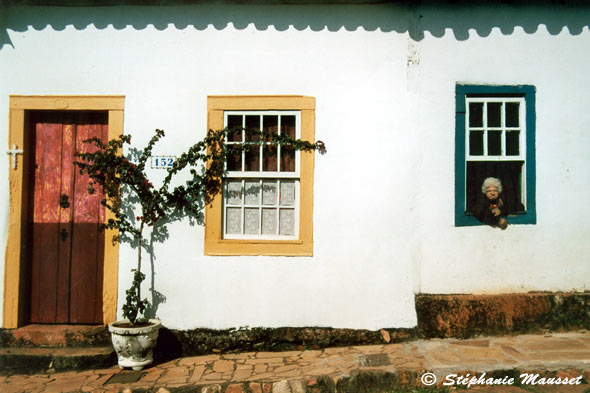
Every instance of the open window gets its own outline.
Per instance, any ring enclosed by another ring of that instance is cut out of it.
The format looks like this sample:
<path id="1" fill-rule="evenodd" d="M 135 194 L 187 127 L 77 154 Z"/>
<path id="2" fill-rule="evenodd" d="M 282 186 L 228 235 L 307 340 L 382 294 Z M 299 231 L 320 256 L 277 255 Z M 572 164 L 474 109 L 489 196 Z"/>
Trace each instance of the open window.
<path id="1" fill-rule="evenodd" d="M 456 85 L 456 139 L 455 226 L 479 225 L 480 223 L 473 215 L 474 209 L 484 196 L 481 191 L 483 180 L 488 177 L 500 178 L 503 186 L 501 197 L 508 211 L 510 224 L 536 224 L 535 189 L 535 88 L 531 86 L 508 86 Z"/>

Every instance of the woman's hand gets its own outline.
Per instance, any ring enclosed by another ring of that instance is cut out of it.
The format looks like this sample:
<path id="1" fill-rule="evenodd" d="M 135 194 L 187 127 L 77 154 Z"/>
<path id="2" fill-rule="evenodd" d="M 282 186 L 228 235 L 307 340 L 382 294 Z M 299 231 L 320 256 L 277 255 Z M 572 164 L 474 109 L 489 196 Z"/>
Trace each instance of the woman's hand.
<path id="1" fill-rule="evenodd" d="M 498 216 L 502 213 L 501 212 L 498 208 L 494 208 L 493 210 L 492 208 L 492 214 L 493 212 L 494 216 Z"/>

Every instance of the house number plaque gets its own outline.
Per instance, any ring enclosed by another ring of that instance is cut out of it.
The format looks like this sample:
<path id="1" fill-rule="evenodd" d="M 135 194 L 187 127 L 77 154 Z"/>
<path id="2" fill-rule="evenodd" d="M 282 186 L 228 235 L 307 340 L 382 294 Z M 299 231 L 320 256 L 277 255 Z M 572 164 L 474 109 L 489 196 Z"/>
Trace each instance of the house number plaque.
<path id="1" fill-rule="evenodd" d="M 156 169 L 167 169 L 172 167 L 174 162 L 175 162 L 176 158 L 175 156 L 151 156 L 151 168 Z"/>

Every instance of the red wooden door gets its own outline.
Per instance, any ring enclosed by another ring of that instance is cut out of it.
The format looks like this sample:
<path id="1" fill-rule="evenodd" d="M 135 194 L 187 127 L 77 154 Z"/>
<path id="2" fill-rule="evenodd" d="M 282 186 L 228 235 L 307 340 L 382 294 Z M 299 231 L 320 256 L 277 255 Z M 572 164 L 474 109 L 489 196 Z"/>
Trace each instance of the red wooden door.
<path id="1" fill-rule="evenodd" d="M 105 142 L 108 136 L 107 114 L 100 112 L 36 112 L 31 114 L 32 147 L 34 151 L 34 157 L 29 219 L 30 223 L 31 288 L 30 323 L 102 323 L 102 298 L 104 247 L 104 233 L 99 224 L 104 221 L 105 211 L 100 202 L 102 193 L 98 190 L 92 196 L 87 192 L 88 176 L 81 176 L 74 166 L 75 153 L 90 148 L 83 140 L 97 136 Z"/>

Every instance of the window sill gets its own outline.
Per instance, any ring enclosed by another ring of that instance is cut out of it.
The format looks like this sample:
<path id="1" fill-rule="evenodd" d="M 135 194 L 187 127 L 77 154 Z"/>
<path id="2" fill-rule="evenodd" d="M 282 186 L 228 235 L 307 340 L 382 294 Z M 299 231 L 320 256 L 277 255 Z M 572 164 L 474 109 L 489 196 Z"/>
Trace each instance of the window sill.
<path id="1" fill-rule="evenodd" d="M 529 212 L 525 214 L 512 215 L 508 215 L 507 220 L 509 225 L 536 225 L 536 213 L 532 212 Z M 455 227 L 478 226 L 484 226 L 487 225 L 482 223 L 473 216 L 467 215 L 459 215 L 455 217 Z"/>
<path id="2" fill-rule="evenodd" d="M 205 241 L 205 255 L 218 256 L 241 256 L 245 255 L 252 256 L 313 256 L 313 242 L 300 240 L 277 240 L 222 239 L 214 241 Z"/>

